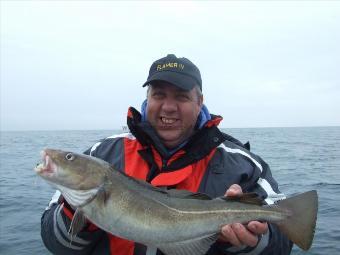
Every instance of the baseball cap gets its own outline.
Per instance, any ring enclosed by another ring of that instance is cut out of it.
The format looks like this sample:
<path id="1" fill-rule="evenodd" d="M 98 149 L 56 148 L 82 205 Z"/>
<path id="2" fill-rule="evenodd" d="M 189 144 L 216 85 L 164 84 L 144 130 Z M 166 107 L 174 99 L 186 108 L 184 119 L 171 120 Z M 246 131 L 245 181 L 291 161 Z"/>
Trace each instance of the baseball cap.
<path id="1" fill-rule="evenodd" d="M 178 58 L 173 54 L 169 54 L 165 57 L 155 61 L 150 67 L 149 74 L 147 80 L 143 85 L 143 87 L 147 86 L 154 81 L 165 81 L 170 83 L 182 89 L 187 90 L 191 90 L 195 85 L 199 86 L 202 92 L 202 82 L 201 75 L 199 70 L 189 59 L 185 58 Z"/>

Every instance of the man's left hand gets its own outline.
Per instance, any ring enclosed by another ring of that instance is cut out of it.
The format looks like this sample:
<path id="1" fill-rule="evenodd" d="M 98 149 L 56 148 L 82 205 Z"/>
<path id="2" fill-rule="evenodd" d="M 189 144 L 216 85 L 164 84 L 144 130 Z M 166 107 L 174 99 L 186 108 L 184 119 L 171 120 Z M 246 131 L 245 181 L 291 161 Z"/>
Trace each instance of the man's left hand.
<path id="1" fill-rule="evenodd" d="M 259 235 L 265 234 L 268 230 L 268 225 L 265 221 L 264 223 L 257 221 L 251 221 L 245 225 L 238 223 L 229 224 L 222 227 L 220 236 L 219 240 L 225 242 L 229 242 L 231 245 L 239 247 L 244 245 L 253 247 L 257 245 L 259 237 Z M 241 187 L 236 184 L 232 184 L 224 196 L 235 196 L 239 195 L 243 193 Z"/>

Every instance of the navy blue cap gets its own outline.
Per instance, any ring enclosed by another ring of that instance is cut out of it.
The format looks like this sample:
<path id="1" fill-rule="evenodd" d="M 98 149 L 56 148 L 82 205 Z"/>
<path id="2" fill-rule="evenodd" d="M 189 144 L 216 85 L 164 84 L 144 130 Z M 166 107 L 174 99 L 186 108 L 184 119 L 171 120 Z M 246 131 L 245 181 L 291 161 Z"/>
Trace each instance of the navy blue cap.
<path id="1" fill-rule="evenodd" d="M 177 58 L 174 54 L 170 54 L 165 57 L 155 61 L 150 68 L 149 73 L 147 80 L 143 85 L 143 87 L 148 85 L 155 81 L 165 81 L 185 90 L 191 90 L 195 86 L 199 86 L 202 92 L 202 82 L 201 75 L 199 70 L 189 59 L 185 58 Z"/>

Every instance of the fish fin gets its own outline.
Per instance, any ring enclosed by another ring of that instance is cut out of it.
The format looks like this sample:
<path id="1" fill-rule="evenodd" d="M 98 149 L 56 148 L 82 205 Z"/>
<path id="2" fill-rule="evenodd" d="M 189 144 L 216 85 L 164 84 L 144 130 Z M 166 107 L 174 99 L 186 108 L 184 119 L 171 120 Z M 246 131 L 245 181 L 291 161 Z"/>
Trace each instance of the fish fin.
<path id="1" fill-rule="evenodd" d="M 187 190 L 174 189 L 170 189 L 168 190 L 167 191 L 168 195 L 172 197 L 182 198 L 189 199 L 194 199 L 207 200 L 211 200 L 212 198 L 207 195 L 203 193 L 194 193 Z"/>
<path id="2" fill-rule="evenodd" d="M 318 198 L 316 190 L 312 190 L 293 197 L 278 201 L 277 204 L 280 208 L 291 212 L 291 216 L 281 222 L 276 223 L 282 233 L 286 234 L 288 238 L 303 250 L 308 250 L 311 245 L 313 240 L 316 222 L 318 207 Z"/>
<path id="3" fill-rule="evenodd" d="M 193 199 L 208 200 L 212 200 L 212 198 L 208 195 L 204 193 L 192 193 L 192 194 L 187 196 L 186 198 Z"/>
<path id="4" fill-rule="evenodd" d="M 108 200 L 110 196 L 110 192 L 107 192 L 106 186 L 104 185 L 102 185 L 98 190 L 97 195 L 96 193 L 96 198 L 98 202 L 102 203 L 104 206 Z"/>
<path id="5" fill-rule="evenodd" d="M 265 205 L 264 200 L 263 200 L 259 197 L 257 193 L 253 192 L 251 193 L 245 193 L 238 195 L 234 196 L 218 197 L 221 199 L 230 202 L 240 202 L 249 204 L 260 205 Z"/>
<path id="6" fill-rule="evenodd" d="M 76 236 L 84 227 L 86 224 L 86 219 L 81 209 L 79 208 L 77 208 L 73 216 L 70 227 L 68 232 L 71 236 L 71 243 L 72 241 L 72 237 Z"/>
<path id="7" fill-rule="evenodd" d="M 172 243 L 168 243 L 157 245 L 158 248 L 164 253 L 168 255 L 193 255 L 191 254 L 200 255 L 206 254 L 206 253 L 210 248 L 213 243 L 216 242 L 217 238 L 218 238 L 218 234 L 214 234 L 209 236 L 208 236 L 195 240 L 191 240 L 180 242 Z"/>

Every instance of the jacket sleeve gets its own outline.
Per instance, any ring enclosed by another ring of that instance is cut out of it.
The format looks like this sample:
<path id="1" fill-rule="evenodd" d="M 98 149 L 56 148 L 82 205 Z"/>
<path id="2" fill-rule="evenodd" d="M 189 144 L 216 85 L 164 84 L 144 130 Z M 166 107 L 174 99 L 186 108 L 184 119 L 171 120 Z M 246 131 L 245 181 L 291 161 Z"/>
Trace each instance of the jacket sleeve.
<path id="1" fill-rule="evenodd" d="M 234 157 L 238 157 L 242 156 L 248 163 L 240 166 L 242 168 L 251 163 L 253 169 L 248 173 L 252 173 L 246 179 L 237 184 L 241 185 L 243 192 L 255 192 L 268 204 L 272 204 L 279 200 L 284 199 L 285 195 L 281 193 L 278 188 L 278 184 L 272 176 L 269 166 L 258 156 L 243 148 L 235 148 L 231 149 Z M 268 255 L 272 254 L 281 255 L 290 255 L 293 244 L 285 235 L 280 232 L 276 225 L 268 223 L 269 228 L 268 232 L 260 237 L 258 243 L 255 247 L 249 247 L 245 246 L 241 247 L 235 247 L 231 246 L 227 243 L 216 243 L 212 250 L 219 251 L 215 254 L 221 254 L 264 255 Z"/>
<path id="2" fill-rule="evenodd" d="M 105 232 L 96 227 L 92 223 L 87 224 L 82 231 L 78 233 L 75 237 L 71 237 L 68 232 L 71 222 L 70 216 L 72 217 L 73 211 L 61 197 L 59 191 L 57 191 L 49 205 L 44 212 L 41 219 L 41 236 L 44 244 L 49 251 L 54 254 L 75 255 L 80 255 L 91 254 L 98 241 L 102 238 Z M 68 217 L 66 212 L 68 212 L 69 216 Z"/>

